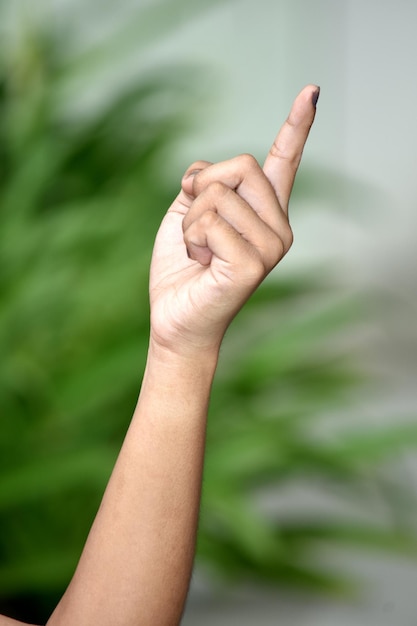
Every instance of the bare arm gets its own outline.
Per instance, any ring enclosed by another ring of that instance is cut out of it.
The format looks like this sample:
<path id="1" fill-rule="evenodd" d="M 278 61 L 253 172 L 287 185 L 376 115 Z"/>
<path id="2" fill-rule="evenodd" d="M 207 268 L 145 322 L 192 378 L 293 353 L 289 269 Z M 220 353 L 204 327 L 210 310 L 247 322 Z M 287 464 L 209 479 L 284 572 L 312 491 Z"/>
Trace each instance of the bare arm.
<path id="1" fill-rule="evenodd" d="M 216 165 L 198 161 L 190 167 L 183 179 L 181 191 L 162 222 L 155 245 L 150 278 L 151 334 L 146 370 L 138 403 L 129 429 L 75 574 L 64 596 L 48 622 L 48 626 L 176 626 L 181 619 L 189 584 L 194 557 L 204 453 L 206 420 L 210 391 L 222 338 L 230 322 L 251 294 L 287 251 L 293 240 L 287 217 L 288 203 L 295 175 L 315 112 L 316 87 L 308 86 L 299 95 L 262 168 L 247 154 Z M 0 617 L 0 626 L 18 624 Z"/>
<path id="2" fill-rule="evenodd" d="M 31 626 L 27 624 L 23 624 L 22 622 L 3 616 L 0 615 L 0 626 Z"/>

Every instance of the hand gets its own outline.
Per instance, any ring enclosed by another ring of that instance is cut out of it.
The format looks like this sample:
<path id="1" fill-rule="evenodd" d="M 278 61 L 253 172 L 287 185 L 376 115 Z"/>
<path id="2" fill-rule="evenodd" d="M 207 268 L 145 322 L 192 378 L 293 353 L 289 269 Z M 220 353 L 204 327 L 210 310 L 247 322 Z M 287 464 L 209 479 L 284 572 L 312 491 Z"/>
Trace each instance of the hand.
<path id="1" fill-rule="evenodd" d="M 262 168 L 252 156 L 244 155 L 216 164 L 200 161 L 193 164 L 184 175 L 181 190 L 162 222 L 155 243 L 150 274 L 151 340 L 175 353 L 187 354 L 203 350 L 218 350 L 228 325 L 250 295 L 287 252 L 292 243 L 292 233 L 288 220 L 289 199 L 306 140 L 314 118 L 319 89 L 309 84 L 297 97 L 287 119 L 274 142 Z"/>

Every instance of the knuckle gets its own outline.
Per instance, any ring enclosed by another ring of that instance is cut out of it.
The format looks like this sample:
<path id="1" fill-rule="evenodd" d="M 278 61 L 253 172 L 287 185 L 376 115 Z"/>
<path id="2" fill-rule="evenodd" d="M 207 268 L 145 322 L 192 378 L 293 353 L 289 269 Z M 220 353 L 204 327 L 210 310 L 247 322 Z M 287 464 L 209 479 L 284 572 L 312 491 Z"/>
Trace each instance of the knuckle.
<path id="1" fill-rule="evenodd" d="M 285 151 L 283 147 L 277 138 L 273 143 L 270 149 L 270 153 L 273 157 L 286 159 L 286 156 Z"/>
<path id="2" fill-rule="evenodd" d="M 283 253 L 285 254 L 288 252 L 292 245 L 294 241 L 294 234 L 292 228 L 288 225 L 287 229 L 285 231 L 282 235 L 281 238 L 283 245 L 284 248 Z"/>
<path id="3" fill-rule="evenodd" d="M 213 181 L 208 185 L 207 189 L 207 193 L 209 193 L 211 197 L 217 198 L 221 198 L 228 194 L 230 192 L 230 188 L 225 184 L 220 181 Z"/>
<path id="4" fill-rule="evenodd" d="M 207 230 L 211 228 L 218 223 L 219 217 L 216 211 L 211 210 L 207 210 L 200 216 L 199 221 L 200 225 L 204 230 L 208 229 Z"/>
<path id="5" fill-rule="evenodd" d="M 264 259 L 258 254 L 252 256 L 251 262 L 248 264 L 248 268 L 249 275 L 251 282 L 258 283 L 262 281 L 265 276 L 268 272 L 268 268 L 266 263 Z"/>
<path id="6" fill-rule="evenodd" d="M 259 164 L 255 157 L 252 154 L 248 153 L 244 153 L 235 158 L 239 161 L 239 162 L 242 168 L 243 169 L 248 170 L 259 169 Z"/>
<path id="7" fill-rule="evenodd" d="M 263 249 L 262 254 L 267 273 L 271 271 L 280 261 L 289 249 L 289 241 L 281 234 L 275 234 L 267 243 Z"/>
<path id="8" fill-rule="evenodd" d="M 219 217 L 216 211 L 211 209 L 206 209 L 198 216 L 194 220 L 187 224 L 183 224 L 183 234 L 187 241 L 195 240 L 196 238 L 199 239 L 202 234 L 207 232 L 214 227 L 218 223 Z"/>
<path id="9" fill-rule="evenodd" d="M 286 251 L 285 247 L 285 243 L 281 237 L 277 236 L 276 238 L 275 245 L 271 248 L 269 261 L 268 265 L 270 270 L 277 265 L 284 255 Z"/>
<path id="10" fill-rule="evenodd" d="M 290 146 L 287 145 L 277 138 L 272 145 L 270 149 L 270 154 L 274 157 L 278 159 L 285 161 L 296 168 L 298 166 L 301 156 L 298 151 L 294 151 Z"/>

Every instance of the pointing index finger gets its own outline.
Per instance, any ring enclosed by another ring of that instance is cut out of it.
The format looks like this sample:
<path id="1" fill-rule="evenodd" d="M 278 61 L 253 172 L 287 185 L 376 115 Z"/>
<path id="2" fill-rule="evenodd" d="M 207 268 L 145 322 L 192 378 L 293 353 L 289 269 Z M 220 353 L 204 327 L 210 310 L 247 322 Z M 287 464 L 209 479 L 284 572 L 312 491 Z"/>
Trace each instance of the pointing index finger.
<path id="1" fill-rule="evenodd" d="M 315 116 L 316 106 L 320 91 L 320 87 L 313 85 L 307 85 L 295 99 L 288 117 L 277 136 L 264 163 L 263 170 L 275 190 L 280 206 L 287 213 L 290 195 L 306 141 Z"/>

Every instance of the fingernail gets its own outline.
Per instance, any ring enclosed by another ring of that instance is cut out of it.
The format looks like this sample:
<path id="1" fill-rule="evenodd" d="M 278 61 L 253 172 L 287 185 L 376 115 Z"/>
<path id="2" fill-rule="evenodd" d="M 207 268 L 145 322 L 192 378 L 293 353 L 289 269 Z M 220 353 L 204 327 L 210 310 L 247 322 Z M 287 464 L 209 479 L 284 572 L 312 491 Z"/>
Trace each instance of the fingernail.
<path id="1" fill-rule="evenodd" d="M 187 179 L 194 176 L 200 172 L 202 170 L 200 169 L 195 169 L 188 173 L 185 178 Z"/>
<path id="2" fill-rule="evenodd" d="M 312 97 L 312 103 L 315 109 L 320 95 L 320 87 L 316 87 L 318 88 L 313 92 Z"/>

